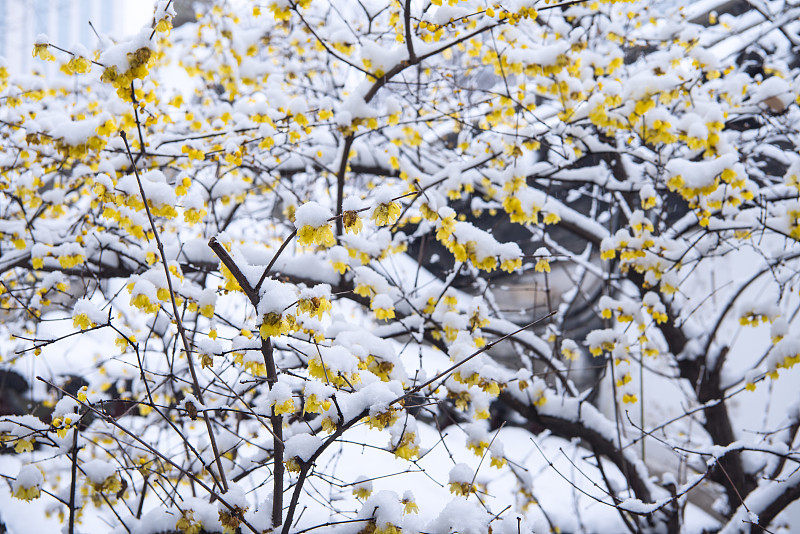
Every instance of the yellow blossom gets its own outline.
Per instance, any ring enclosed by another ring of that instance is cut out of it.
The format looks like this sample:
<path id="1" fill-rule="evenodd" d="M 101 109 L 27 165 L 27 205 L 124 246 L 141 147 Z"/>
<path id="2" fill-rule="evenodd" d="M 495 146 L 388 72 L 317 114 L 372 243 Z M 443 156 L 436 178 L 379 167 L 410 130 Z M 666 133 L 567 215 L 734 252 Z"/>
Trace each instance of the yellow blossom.
<path id="1" fill-rule="evenodd" d="M 324 417 L 321 422 L 322 430 L 328 433 L 333 433 L 336 429 L 336 423 L 329 417 Z"/>
<path id="2" fill-rule="evenodd" d="M 275 403 L 274 413 L 277 415 L 284 414 L 293 414 L 296 410 L 293 398 L 290 398 L 280 403 Z"/>
<path id="3" fill-rule="evenodd" d="M 190 224 L 195 224 L 199 222 L 203 219 L 207 213 L 205 209 L 199 209 L 191 208 L 184 211 L 184 221 Z"/>
<path id="4" fill-rule="evenodd" d="M 67 68 L 70 72 L 80 74 L 85 74 L 90 72 L 91 68 L 91 62 L 84 57 L 80 56 L 75 56 L 67 63 Z"/>
<path id="5" fill-rule="evenodd" d="M 168 36 L 173 26 L 170 19 L 165 17 L 158 21 L 155 27 L 155 31 L 161 33 L 166 33 Z"/>
<path id="6" fill-rule="evenodd" d="M 371 219 L 375 221 L 378 226 L 383 226 L 393 224 L 401 213 L 401 209 L 400 205 L 392 201 L 393 202 L 379 204 L 374 210 Z"/>
<path id="7" fill-rule="evenodd" d="M 331 401 L 328 399 L 321 401 L 318 398 L 316 394 L 310 394 L 306 399 L 303 410 L 303 413 L 320 413 L 329 409 L 331 405 Z"/>
<path id="8" fill-rule="evenodd" d="M 450 485 L 450 492 L 456 495 L 467 496 L 471 493 L 475 491 L 475 486 L 469 482 L 451 482 Z"/>
<path id="9" fill-rule="evenodd" d="M 202 522 L 193 518 L 193 510 L 184 510 L 180 518 L 176 521 L 175 528 L 184 534 L 199 534 L 203 527 Z"/>
<path id="10" fill-rule="evenodd" d="M 490 466 L 494 467 L 499 469 L 505 466 L 507 462 L 505 458 L 493 456 L 491 458 Z"/>
<path id="11" fill-rule="evenodd" d="M 548 259 L 544 258 L 539 258 L 535 266 L 535 272 L 551 272 L 550 264 Z"/>
<path id="12" fill-rule="evenodd" d="M 394 307 L 388 308 L 374 308 L 375 314 L 377 319 L 382 320 L 387 320 L 391 319 L 395 317 Z"/>
<path id="13" fill-rule="evenodd" d="M 354 488 L 352 492 L 355 497 L 361 500 L 366 500 L 372 493 L 371 483 L 368 484 L 360 483 L 353 487 Z"/>
<path id="14" fill-rule="evenodd" d="M 263 339 L 271 336 L 276 336 L 288 333 L 290 329 L 289 321 L 280 314 L 275 312 L 270 312 L 263 317 L 263 321 L 259 329 L 260 334 Z"/>
<path id="15" fill-rule="evenodd" d="M 333 247 L 336 243 L 336 239 L 329 225 L 328 224 L 316 228 L 310 225 L 305 225 L 300 228 L 297 233 L 298 241 L 299 245 L 309 245 L 318 244 L 327 247 Z"/>
<path id="16" fill-rule="evenodd" d="M 294 457 L 288 459 L 284 461 L 287 471 L 295 473 L 299 473 L 301 470 L 301 461 L 298 457 Z"/>
<path id="17" fill-rule="evenodd" d="M 358 234 L 363 227 L 363 224 L 356 211 L 349 210 L 351 211 L 346 211 L 342 214 L 342 218 L 344 229 L 348 233 Z"/>
<path id="18" fill-rule="evenodd" d="M 404 513 L 407 514 L 413 513 L 418 514 L 419 512 L 419 506 L 413 501 L 404 499 L 401 501 L 404 506 Z"/>
<path id="19" fill-rule="evenodd" d="M 321 320 L 323 317 L 323 313 L 330 311 L 332 306 L 329 300 L 323 297 L 314 297 L 301 299 L 298 303 L 298 313 L 306 313 L 313 317 L 314 316 Z"/>
<path id="20" fill-rule="evenodd" d="M 18 438 L 15 445 L 15 453 L 32 452 L 33 450 L 33 445 L 35 441 L 35 438 L 31 437 L 29 439 L 23 438 Z"/>
<path id="21" fill-rule="evenodd" d="M 416 435 L 412 432 L 405 432 L 394 451 L 395 456 L 403 459 L 410 460 L 415 457 L 418 457 L 420 452 L 420 446 L 415 443 Z"/>
<path id="22" fill-rule="evenodd" d="M 55 61 L 55 56 L 48 50 L 49 44 L 45 43 L 34 44 L 33 57 L 38 57 L 43 60 L 48 61 Z"/>
<path id="23" fill-rule="evenodd" d="M 73 327 L 82 329 L 80 330 L 84 330 L 97 325 L 93 323 L 85 313 L 81 313 L 73 316 Z"/>

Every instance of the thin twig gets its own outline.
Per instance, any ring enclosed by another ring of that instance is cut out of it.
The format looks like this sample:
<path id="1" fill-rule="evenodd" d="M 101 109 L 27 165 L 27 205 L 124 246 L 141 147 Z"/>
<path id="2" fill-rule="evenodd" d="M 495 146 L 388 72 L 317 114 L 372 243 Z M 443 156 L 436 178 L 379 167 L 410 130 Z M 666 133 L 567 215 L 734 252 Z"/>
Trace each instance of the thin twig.
<path id="1" fill-rule="evenodd" d="M 173 311 L 174 320 L 181 338 L 193 384 L 193 393 L 200 403 L 204 404 L 202 389 L 198 380 L 191 350 L 176 302 L 174 289 L 172 285 L 172 274 L 170 273 L 163 245 L 153 218 L 138 170 L 128 142 L 126 133 L 122 129 L 119 133 L 125 145 L 137 182 L 147 216 L 156 241 L 159 253 L 164 269 Z M 203 415 L 216 463 L 223 492 L 227 492 L 228 486 L 208 412 L 203 411 Z"/>

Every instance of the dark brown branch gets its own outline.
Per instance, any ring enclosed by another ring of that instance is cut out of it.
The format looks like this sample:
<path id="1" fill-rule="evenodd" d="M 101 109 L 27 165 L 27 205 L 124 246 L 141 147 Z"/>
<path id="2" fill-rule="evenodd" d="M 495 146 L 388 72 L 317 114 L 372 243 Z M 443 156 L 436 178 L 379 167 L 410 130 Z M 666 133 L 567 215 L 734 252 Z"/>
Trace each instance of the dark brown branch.
<path id="1" fill-rule="evenodd" d="M 69 511 L 68 534 L 74 534 L 76 510 L 75 504 L 76 496 L 77 474 L 78 439 L 78 424 L 73 429 L 73 439 L 71 451 L 72 455 L 71 464 L 71 475 L 69 501 Z"/>
<path id="2" fill-rule="evenodd" d="M 499 398 L 508 406 L 524 417 L 535 426 L 534 431 L 547 429 L 555 435 L 568 440 L 578 438 L 586 442 L 595 453 L 604 456 L 614 463 L 620 471 L 628 475 L 628 483 L 638 499 L 646 503 L 652 502 L 652 497 L 645 480 L 641 478 L 638 469 L 613 442 L 595 430 L 584 425 L 579 421 L 564 419 L 551 415 L 540 414 L 534 406 L 521 402 L 508 393 L 503 391 Z"/>

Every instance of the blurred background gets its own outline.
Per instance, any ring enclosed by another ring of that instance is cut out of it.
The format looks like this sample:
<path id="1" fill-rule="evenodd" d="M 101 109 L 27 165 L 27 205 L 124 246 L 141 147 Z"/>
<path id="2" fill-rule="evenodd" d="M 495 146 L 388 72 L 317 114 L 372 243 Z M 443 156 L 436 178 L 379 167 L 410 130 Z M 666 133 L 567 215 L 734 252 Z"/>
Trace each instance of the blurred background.
<path id="1" fill-rule="evenodd" d="M 0 57 L 4 57 L 10 75 L 26 73 L 34 69 L 43 74 L 50 75 L 58 73 L 58 65 L 32 58 L 32 50 L 38 34 L 46 34 L 52 44 L 69 50 L 78 42 L 91 51 L 96 48 L 98 40 L 89 23 L 93 25 L 97 32 L 117 40 L 135 33 L 144 25 L 150 23 L 155 2 L 146 0 L 0 0 Z M 208 0 L 172 0 L 178 15 L 174 21 L 176 26 L 188 20 L 194 20 L 195 5 L 209 3 Z"/>

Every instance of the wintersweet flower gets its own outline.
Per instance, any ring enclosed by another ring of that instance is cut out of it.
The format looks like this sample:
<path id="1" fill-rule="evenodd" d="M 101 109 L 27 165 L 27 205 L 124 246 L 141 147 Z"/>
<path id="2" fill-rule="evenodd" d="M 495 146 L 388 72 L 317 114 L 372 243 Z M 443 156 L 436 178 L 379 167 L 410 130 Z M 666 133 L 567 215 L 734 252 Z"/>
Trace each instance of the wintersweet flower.
<path id="1" fill-rule="evenodd" d="M 352 494 L 357 498 L 361 500 L 365 500 L 369 498 L 373 491 L 373 484 L 371 480 L 367 480 L 364 476 L 360 476 L 357 480 L 353 487 Z"/>
<path id="2" fill-rule="evenodd" d="M 380 430 L 395 423 L 399 417 L 398 411 L 393 408 L 389 408 L 388 410 L 371 416 L 367 419 L 368 428 Z"/>
<path id="3" fill-rule="evenodd" d="M 413 501 L 413 496 L 409 497 L 405 497 L 400 501 L 404 506 L 404 513 L 407 514 L 412 514 L 410 513 L 419 514 L 419 508 L 417 504 Z"/>
<path id="4" fill-rule="evenodd" d="M 153 303 L 146 294 L 141 293 L 131 296 L 130 304 L 138 308 L 147 313 L 157 313 L 161 307 L 157 302 Z"/>
<path id="5" fill-rule="evenodd" d="M 155 31 L 160 33 L 164 33 L 168 36 L 172 27 L 172 22 L 167 16 L 158 21 L 155 27 Z"/>
<path id="6" fill-rule="evenodd" d="M 80 56 L 75 55 L 67 64 L 67 68 L 70 72 L 78 74 L 85 74 L 90 72 L 91 68 L 91 62 L 87 58 Z"/>
<path id="7" fill-rule="evenodd" d="M 419 457 L 420 447 L 416 442 L 416 434 L 412 432 L 405 432 L 394 451 L 395 456 L 406 460 L 410 460 L 415 457 Z"/>
<path id="8" fill-rule="evenodd" d="M 12 483 L 12 495 L 19 500 L 30 501 L 38 498 L 41 493 L 41 486 L 44 481 L 43 475 L 39 469 L 33 465 L 26 465 L 20 469 L 19 473 Z"/>
<path id="9" fill-rule="evenodd" d="M 124 353 L 127 349 L 129 343 L 136 343 L 135 337 L 132 336 L 128 338 L 123 337 L 119 337 L 115 339 L 115 344 L 122 350 L 120 351 Z"/>
<path id="10" fill-rule="evenodd" d="M 15 445 L 15 452 L 19 454 L 25 452 L 32 452 L 34 448 L 33 446 L 35 442 L 35 437 L 31 436 L 30 438 L 18 438 Z"/>
<path id="11" fill-rule="evenodd" d="M 497 456 L 491 456 L 490 466 L 499 469 L 503 467 L 507 464 L 507 460 L 505 458 Z"/>
<path id="12" fill-rule="evenodd" d="M 324 417 L 321 422 L 321 426 L 323 431 L 329 433 L 333 433 L 336 429 L 336 422 L 332 418 L 328 417 Z"/>
<path id="13" fill-rule="evenodd" d="M 58 257 L 59 264 L 65 269 L 69 269 L 84 263 L 84 259 L 83 255 L 79 254 L 71 254 L 67 255 L 63 255 Z"/>
<path id="14" fill-rule="evenodd" d="M 366 361 L 359 363 L 359 368 L 365 369 L 379 377 L 382 381 L 387 382 L 391 379 L 390 375 L 395 365 L 391 362 L 383 360 L 372 355 L 367 357 Z"/>
<path id="15" fill-rule="evenodd" d="M 321 297 L 314 297 L 301 299 L 298 303 L 298 313 L 305 313 L 313 317 L 315 316 L 319 319 L 322 319 L 324 313 L 330 311 L 332 308 L 332 304 L 327 298 Z"/>
<path id="16" fill-rule="evenodd" d="M 331 401 L 327 399 L 320 401 L 316 394 L 310 394 L 306 399 L 303 409 L 303 413 L 320 413 L 328 410 L 331 406 Z"/>
<path id="17" fill-rule="evenodd" d="M 72 417 L 66 416 L 62 419 L 61 417 L 57 417 L 52 420 L 51 425 L 56 431 L 56 434 L 61 438 L 66 437 L 67 432 L 72 426 Z"/>
<path id="18" fill-rule="evenodd" d="M 193 514 L 194 514 L 193 510 L 184 510 L 180 518 L 176 521 L 175 528 L 178 531 L 184 534 L 199 534 L 202 530 L 203 526 L 201 521 L 194 519 Z"/>
<path id="19" fill-rule="evenodd" d="M 318 244 L 329 248 L 335 245 L 336 241 L 335 237 L 329 225 L 327 224 L 316 228 L 310 225 L 304 225 L 297 231 L 298 240 L 299 245 L 309 245 Z"/>
<path id="20" fill-rule="evenodd" d="M 562 343 L 561 353 L 566 360 L 574 361 L 578 359 L 580 354 L 579 349 L 577 345 L 573 340 L 565 339 Z"/>
<path id="21" fill-rule="evenodd" d="M 276 415 L 285 414 L 293 414 L 296 410 L 293 398 L 289 398 L 280 403 L 276 403 L 274 408 L 274 412 Z"/>
<path id="22" fill-rule="evenodd" d="M 481 440 L 479 441 L 474 441 L 472 440 L 467 442 L 467 448 L 473 452 L 476 456 L 480 457 L 484 454 L 485 449 L 489 447 L 489 442 Z"/>
<path id="23" fill-rule="evenodd" d="M 500 265 L 501 270 L 506 272 L 511 273 L 522 266 L 522 261 L 520 257 L 515 259 L 507 259 L 502 261 Z"/>
<path id="24" fill-rule="evenodd" d="M 293 457 L 288 459 L 284 461 L 287 471 L 294 473 L 299 473 L 301 470 L 301 464 L 302 460 L 297 457 Z"/>
<path id="25" fill-rule="evenodd" d="M 451 482 L 449 491 L 455 495 L 466 496 L 475 491 L 475 486 L 468 482 Z"/>
<path id="26" fill-rule="evenodd" d="M 383 226 L 394 224 L 401 212 L 401 208 L 399 204 L 393 201 L 391 202 L 379 204 L 374 210 L 371 219 L 375 221 L 376 225 Z"/>
<path id="27" fill-rule="evenodd" d="M 291 328 L 289 317 L 294 317 L 290 316 L 284 317 L 280 314 L 275 312 L 271 312 L 263 316 L 263 321 L 259 329 L 260 334 L 263 339 L 272 336 L 276 336 L 288 333 Z"/>
<path id="28" fill-rule="evenodd" d="M 389 308 L 373 308 L 375 312 L 376 318 L 380 320 L 387 320 L 391 319 L 395 317 L 394 306 Z"/>
<path id="29" fill-rule="evenodd" d="M 84 313 L 80 313 L 73 317 L 73 327 L 78 328 L 85 330 L 97 325 L 91 321 L 88 316 Z"/>
<path id="30" fill-rule="evenodd" d="M 363 224 L 356 211 L 352 210 L 348 211 L 345 211 L 342 216 L 343 224 L 344 228 L 347 233 L 358 234 L 363 228 Z"/>
<path id="31" fill-rule="evenodd" d="M 184 221 L 190 224 L 195 224 L 199 222 L 204 218 L 207 213 L 205 209 L 199 209 L 191 208 L 184 211 Z"/>
<path id="32" fill-rule="evenodd" d="M 33 57 L 38 57 L 45 61 L 55 61 L 55 56 L 49 50 L 49 43 L 38 43 L 34 45 Z"/>
<path id="33" fill-rule="evenodd" d="M 534 258 L 538 261 L 535 265 L 535 272 L 551 272 L 550 264 L 549 263 L 550 251 L 545 247 L 539 247 L 534 253 Z"/>

